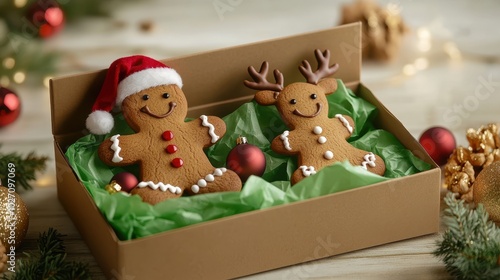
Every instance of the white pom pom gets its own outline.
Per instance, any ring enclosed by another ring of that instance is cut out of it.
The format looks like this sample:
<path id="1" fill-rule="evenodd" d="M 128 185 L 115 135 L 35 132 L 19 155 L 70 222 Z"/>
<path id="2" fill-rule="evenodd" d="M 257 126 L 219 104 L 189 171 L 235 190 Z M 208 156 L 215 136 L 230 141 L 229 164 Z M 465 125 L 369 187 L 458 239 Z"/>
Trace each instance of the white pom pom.
<path id="1" fill-rule="evenodd" d="M 86 126 L 89 131 L 94 134 L 101 135 L 106 134 L 110 132 L 114 125 L 114 121 L 113 117 L 109 112 L 100 110 L 96 110 L 90 114 L 89 115 L 86 120 Z"/>

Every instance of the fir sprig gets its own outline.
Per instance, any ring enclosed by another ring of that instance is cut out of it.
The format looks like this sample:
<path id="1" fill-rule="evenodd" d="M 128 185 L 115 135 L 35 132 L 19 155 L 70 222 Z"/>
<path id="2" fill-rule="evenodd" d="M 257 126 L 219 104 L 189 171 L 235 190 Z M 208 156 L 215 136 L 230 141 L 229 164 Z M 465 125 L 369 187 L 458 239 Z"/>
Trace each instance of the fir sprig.
<path id="1" fill-rule="evenodd" d="M 474 209 L 467 205 L 465 205 L 463 200 L 457 200 L 450 192 L 444 199 L 448 207 L 444 212 L 444 223 L 447 228 L 441 239 L 438 243 L 438 248 L 434 251 L 434 255 L 441 258 L 444 262 L 449 273 L 458 279 L 500 279 L 500 268 L 499 264 L 500 250 L 500 230 L 493 222 L 488 219 L 488 214 L 481 203 Z"/>
<path id="2" fill-rule="evenodd" d="M 38 156 L 33 152 L 31 152 L 27 155 L 23 157 L 19 154 L 15 152 L 4 154 L 0 153 L 0 179 L 5 186 L 8 183 L 7 178 L 11 168 L 12 167 L 8 165 L 14 165 L 15 175 L 10 182 L 14 182 L 17 187 L 21 187 L 26 190 L 32 189 L 30 182 L 31 181 L 36 179 L 36 173 L 40 172 L 45 170 L 48 157 L 44 156 Z"/>
<path id="3" fill-rule="evenodd" d="M 5 274 L 2 279 L 5 280 L 76 280 L 91 279 L 87 265 L 80 262 L 71 262 L 66 260 L 66 256 L 65 247 L 62 238 L 65 237 L 56 230 L 50 227 L 47 232 L 40 233 L 38 240 L 38 252 L 30 253 L 25 253 L 25 257 L 17 261 L 16 269 L 16 273 Z"/>
<path id="4" fill-rule="evenodd" d="M 23 16 L 25 16 L 28 10 L 38 1 L 42 7 L 46 7 L 52 4 L 56 4 L 60 6 L 64 13 L 65 20 L 72 22 L 90 16 L 109 16 L 113 7 L 120 4 L 120 1 L 116 0 L 107 1 L 97 0 L 74 0 L 70 1 L 46 0 L 27 0 L 25 4 L 21 7 L 15 4 L 16 1 L 9 0 L 9 1 L 0 1 L 0 16 L 8 20 L 7 22 L 13 31 L 20 33 L 23 28 L 26 28 L 26 21 L 22 21 Z"/>

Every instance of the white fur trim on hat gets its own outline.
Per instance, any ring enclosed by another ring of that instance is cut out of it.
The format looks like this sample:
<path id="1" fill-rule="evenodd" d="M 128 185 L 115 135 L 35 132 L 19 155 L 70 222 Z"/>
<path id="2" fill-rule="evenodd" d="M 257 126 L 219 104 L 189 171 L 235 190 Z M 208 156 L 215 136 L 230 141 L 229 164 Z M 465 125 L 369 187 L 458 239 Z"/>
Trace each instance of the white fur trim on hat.
<path id="1" fill-rule="evenodd" d="M 118 84 L 117 93 L 116 105 L 121 108 L 121 104 L 126 97 L 133 94 L 149 88 L 161 85 L 169 85 L 173 84 L 179 86 L 177 87 L 182 88 L 182 80 L 179 74 L 172 68 L 161 67 L 159 68 L 150 68 L 136 72 L 130 75 L 125 78 Z"/>
<path id="2" fill-rule="evenodd" d="M 86 126 L 89 131 L 94 134 L 101 135 L 106 134 L 110 132 L 114 125 L 114 121 L 113 117 L 109 112 L 100 110 L 96 110 L 90 114 L 89 115 L 86 120 Z"/>

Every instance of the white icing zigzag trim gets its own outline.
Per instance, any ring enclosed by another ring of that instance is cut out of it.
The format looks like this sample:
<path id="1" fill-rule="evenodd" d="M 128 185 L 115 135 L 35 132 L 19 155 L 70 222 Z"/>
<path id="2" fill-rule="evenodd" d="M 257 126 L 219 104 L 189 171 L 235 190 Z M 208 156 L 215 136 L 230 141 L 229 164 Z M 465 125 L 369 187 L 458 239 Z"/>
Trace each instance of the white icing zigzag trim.
<path id="1" fill-rule="evenodd" d="M 117 163 L 122 161 L 123 159 L 123 158 L 119 156 L 120 150 L 121 152 L 121 148 L 119 145 L 119 141 L 118 136 L 119 138 L 120 134 L 113 135 L 110 139 L 113 143 L 111 147 L 111 148 L 114 152 L 112 160 L 112 162 Z"/>
<path id="2" fill-rule="evenodd" d="M 280 138 L 283 142 L 283 144 L 286 150 L 287 150 L 291 151 L 292 149 L 290 145 L 288 137 L 289 136 L 289 132 L 290 131 L 286 130 L 280 135 Z"/>
<path id="3" fill-rule="evenodd" d="M 180 194 L 182 193 L 182 189 L 180 187 L 171 185 L 169 184 L 165 184 L 161 182 L 157 183 L 153 183 L 152 181 L 149 181 L 145 182 L 140 182 L 138 185 L 138 187 L 149 187 L 154 190 L 160 189 L 160 190 L 165 192 L 167 190 L 174 194 Z"/>
<path id="4" fill-rule="evenodd" d="M 194 193 L 198 193 L 200 189 L 200 187 L 202 188 L 207 187 L 208 183 L 214 181 L 216 176 L 222 176 L 227 170 L 227 169 L 223 167 L 221 168 L 216 168 L 212 174 L 209 174 L 207 175 L 203 178 L 198 180 L 197 182 L 198 183 L 191 186 L 191 191 Z"/>
<path id="5" fill-rule="evenodd" d="M 345 117 L 344 117 L 340 114 L 336 114 L 335 117 L 341 121 L 343 125 L 347 128 L 347 129 L 352 135 L 353 129 L 353 128 L 349 123 Z"/>
<path id="6" fill-rule="evenodd" d="M 371 167 L 375 167 L 376 165 L 375 163 L 376 159 L 375 155 L 371 152 L 367 154 L 363 157 L 364 160 L 361 165 L 362 165 L 362 168 L 367 169 L 367 165 L 369 165 Z"/>
<path id="7" fill-rule="evenodd" d="M 302 165 L 304 166 L 300 166 L 299 169 L 303 170 L 302 171 L 303 176 L 308 177 L 308 176 L 316 174 L 316 171 L 314 167 L 312 166 L 308 166 Z"/>
<path id="8" fill-rule="evenodd" d="M 205 115 L 201 115 L 200 118 L 202 121 L 202 125 L 209 128 L 209 130 L 208 132 L 211 137 L 211 142 L 214 143 L 219 139 L 219 136 L 215 134 L 215 128 L 212 124 L 208 122 L 208 117 Z"/>

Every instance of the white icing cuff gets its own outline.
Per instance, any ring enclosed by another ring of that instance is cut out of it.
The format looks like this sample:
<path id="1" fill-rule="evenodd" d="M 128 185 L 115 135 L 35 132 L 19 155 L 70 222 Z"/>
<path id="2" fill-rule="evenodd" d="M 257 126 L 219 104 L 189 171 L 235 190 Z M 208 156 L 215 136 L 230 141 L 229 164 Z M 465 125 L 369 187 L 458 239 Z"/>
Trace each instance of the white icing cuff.
<path id="1" fill-rule="evenodd" d="M 153 183 L 152 181 L 148 181 L 146 182 L 140 182 L 138 185 L 138 187 L 149 187 L 154 190 L 160 189 L 161 191 L 166 192 L 164 191 L 169 191 L 174 194 L 180 194 L 182 193 L 182 189 L 180 187 L 171 185 L 169 184 L 165 184 L 161 182 L 157 183 Z"/>
<path id="2" fill-rule="evenodd" d="M 287 130 L 285 131 L 280 135 L 280 138 L 283 142 L 283 146 L 284 144 L 285 149 L 291 151 L 292 149 L 290 145 L 288 137 L 289 135 L 289 131 Z"/>
<path id="3" fill-rule="evenodd" d="M 345 127 L 346 127 L 350 134 L 351 132 L 351 135 L 353 131 L 353 127 L 350 125 L 348 121 L 344 116 L 340 114 L 336 114 L 335 117 L 340 120 Z"/>
<path id="4" fill-rule="evenodd" d="M 208 134 L 209 134 L 211 138 L 211 142 L 214 143 L 219 139 L 219 137 L 215 132 L 215 128 L 212 124 L 208 122 L 208 117 L 205 115 L 201 115 L 200 118 L 202 121 L 202 125 L 209 128 Z"/>
<path id="5" fill-rule="evenodd" d="M 367 169 L 367 165 L 369 165 L 371 167 L 375 167 L 376 165 L 375 160 L 376 162 L 376 158 L 374 154 L 370 152 L 371 153 L 366 154 L 363 158 L 364 160 L 361 165 L 365 170 Z"/>
<path id="6" fill-rule="evenodd" d="M 192 185 L 191 187 L 191 191 L 194 193 L 198 193 L 200 189 L 200 188 L 199 186 L 195 184 L 196 185 Z"/>
<path id="7" fill-rule="evenodd" d="M 209 174 L 207 175 L 203 178 L 198 180 L 197 183 L 191 186 L 191 191 L 194 193 L 198 193 L 201 187 L 202 188 L 207 187 L 208 183 L 211 182 L 215 181 L 215 176 L 219 177 L 223 175 L 227 170 L 227 169 L 223 167 L 221 168 L 216 168 L 212 174 Z"/>
<path id="8" fill-rule="evenodd" d="M 207 174 L 209 175 L 205 176 L 205 181 L 208 182 L 212 182 L 216 179 L 215 178 L 213 174 Z"/>
<path id="9" fill-rule="evenodd" d="M 215 176 L 222 176 L 223 174 L 222 170 L 218 168 L 216 169 L 215 170 L 213 174 Z"/>
<path id="10" fill-rule="evenodd" d="M 120 134 L 116 134 L 110 138 L 110 142 L 111 140 L 113 144 L 112 143 L 111 148 L 114 152 L 112 160 L 112 162 L 117 163 L 122 161 L 123 159 L 119 154 L 121 150 L 121 148 L 119 145 L 119 141 L 118 136 L 119 138 Z"/>
<path id="11" fill-rule="evenodd" d="M 207 185 L 207 184 L 206 180 L 202 179 L 200 179 L 199 181 L 198 179 L 197 185 L 201 187 L 206 187 Z"/>
<path id="12" fill-rule="evenodd" d="M 312 166 L 308 166 L 302 165 L 304 166 L 300 166 L 299 169 L 303 170 L 302 171 L 303 176 L 308 177 L 308 176 L 316 174 L 316 171 L 314 167 Z"/>

